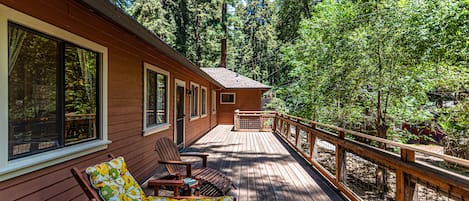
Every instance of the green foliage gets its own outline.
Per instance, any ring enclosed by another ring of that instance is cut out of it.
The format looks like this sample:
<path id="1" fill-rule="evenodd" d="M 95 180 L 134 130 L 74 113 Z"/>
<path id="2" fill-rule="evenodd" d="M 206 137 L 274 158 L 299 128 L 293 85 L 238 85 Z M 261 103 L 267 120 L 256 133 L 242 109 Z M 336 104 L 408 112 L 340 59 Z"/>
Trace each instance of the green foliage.
<path id="1" fill-rule="evenodd" d="M 333 0 L 315 1 L 305 1 L 279 0 L 275 1 L 253 0 L 238 1 L 228 0 L 162 0 L 114 0 L 118 6 L 126 10 L 140 22 L 195 63 L 204 67 L 216 67 L 220 62 L 220 39 L 227 38 L 227 64 L 228 68 L 246 76 L 276 87 L 279 99 L 274 99 L 269 106 L 303 117 L 344 127 L 376 130 L 379 126 L 389 128 L 397 127 L 403 122 L 418 123 L 431 120 L 437 112 L 448 135 L 467 134 L 467 100 L 469 84 L 469 2 L 452 0 L 434 1 L 385 0 L 373 1 L 337 1 Z M 458 103 L 454 107 L 444 108 L 436 107 L 436 100 L 429 93 L 443 94 Z M 222 3 L 228 4 L 228 14 L 225 22 L 222 14 Z M 228 27 L 226 36 L 223 29 L 224 24 Z M 402 134 L 405 141 L 412 138 Z M 388 128 L 391 136 L 395 132 Z"/>
<path id="2" fill-rule="evenodd" d="M 295 43 L 285 45 L 282 49 L 284 61 L 295 67 L 288 74 L 294 82 L 286 87 L 286 95 L 287 105 L 294 114 L 326 123 L 332 123 L 339 126 L 348 127 L 358 124 L 371 124 L 375 130 L 379 111 L 387 128 L 405 122 L 423 122 L 433 118 L 431 111 L 436 112 L 435 104 L 428 99 L 428 92 L 438 89 L 453 93 L 459 90 L 468 88 L 468 53 L 469 42 L 468 3 L 459 1 L 382 1 L 374 2 L 336 1 L 328 0 L 320 3 L 313 7 L 311 17 L 302 21 L 298 30 L 299 38 Z M 465 115 L 456 114 L 459 119 L 452 121 L 460 123 Z M 460 103 L 454 110 L 464 104 Z M 466 109 L 459 110 L 468 113 Z"/>
<path id="3" fill-rule="evenodd" d="M 265 106 L 266 110 L 272 111 L 276 111 L 280 113 L 288 113 L 288 111 L 286 107 L 285 101 L 282 100 L 282 99 L 275 97 L 273 98 L 272 98 L 271 102 L 266 104 Z"/>

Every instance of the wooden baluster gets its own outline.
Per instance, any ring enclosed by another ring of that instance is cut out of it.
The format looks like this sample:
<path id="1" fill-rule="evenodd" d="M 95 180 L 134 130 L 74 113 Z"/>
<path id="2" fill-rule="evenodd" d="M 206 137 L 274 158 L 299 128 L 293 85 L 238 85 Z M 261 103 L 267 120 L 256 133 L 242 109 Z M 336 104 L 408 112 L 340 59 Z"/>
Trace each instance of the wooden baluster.
<path id="1" fill-rule="evenodd" d="M 338 183 L 342 183 L 345 184 L 346 182 L 346 152 L 344 148 L 338 143 L 336 143 L 336 180 Z M 343 130 L 339 130 L 338 136 L 340 139 L 344 139 L 345 137 L 345 133 Z"/>
<path id="2" fill-rule="evenodd" d="M 416 183 L 411 180 L 411 175 L 408 174 L 403 171 L 403 169 L 397 169 L 396 172 L 396 200 L 401 201 L 409 201 L 414 200 L 415 195 L 417 195 L 416 190 L 417 192 L 417 188 Z M 401 159 L 402 161 L 411 162 L 415 162 L 415 153 L 414 151 L 401 148 Z"/>

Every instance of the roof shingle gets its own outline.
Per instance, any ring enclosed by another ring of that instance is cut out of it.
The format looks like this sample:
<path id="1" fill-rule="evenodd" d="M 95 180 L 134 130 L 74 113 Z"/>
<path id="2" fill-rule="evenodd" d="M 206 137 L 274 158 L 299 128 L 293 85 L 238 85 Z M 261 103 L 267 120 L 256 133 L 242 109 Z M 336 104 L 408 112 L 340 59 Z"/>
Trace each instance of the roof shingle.
<path id="1" fill-rule="evenodd" d="M 224 88 L 229 89 L 265 89 L 267 90 L 271 88 L 271 87 L 263 84 L 259 82 L 241 75 L 225 68 L 217 67 L 219 68 L 201 68 L 201 70 L 208 74 L 210 76 L 224 87 Z"/>

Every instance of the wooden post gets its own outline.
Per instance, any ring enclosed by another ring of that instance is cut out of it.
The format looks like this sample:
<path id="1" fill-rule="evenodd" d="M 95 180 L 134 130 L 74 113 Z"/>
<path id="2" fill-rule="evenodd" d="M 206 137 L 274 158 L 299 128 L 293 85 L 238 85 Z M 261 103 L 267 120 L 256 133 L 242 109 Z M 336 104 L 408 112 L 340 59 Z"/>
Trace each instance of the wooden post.
<path id="1" fill-rule="evenodd" d="M 260 113 L 259 115 L 260 121 L 260 130 L 263 131 L 264 131 L 264 114 Z"/>
<path id="2" fill-rule="evenodd" d="M 310 146 L 310 157 L 312 161 L 313 159 L 313 158 L 317 153 L 317 151 L 315 145 L 316 140 L 316 136 L 312 131 L 309 133 L 311 137 Z M 311 125 L 312 129 L 316 129 L 316 123 L 314 122 L 313 121 Z"/>
<path id="3" fill-rule="evenodd" d="M 240 127 L 240 122 L 239 118 L 240 120 L 239 114 L 239 110 L 235 110 L 235 115 L 234 122 L 235 126 L 234 124 L 235 129 L 233 130 L 237 131 Z"/>
<path id="4" fill-rule="evenodd" d="M 411 176 L 409 174 L 405 173 L 403 169 L 400 169 L 396 170 L 396 200 L 401 201 L 412 201 L 417 193 L 416 194 L 417 188 L 416 183 L 411 180 Z M 414 151 L 401 148 L 401 159 L 402 161 L 411 162 L 415 162 L 415 153 Z"/>
<path id="5" fill-rule="evenodd" d="M 279 120 L 278 121 L 279 125 L 276 126 L 280 129 L 277 130 L 279 130 L 279 134 L 282 134 L 283 124 L 282 114 L 281 113 L 278 117 Z"/>
<path id="6" fill-rule="evenodd" d="M 336 180 L 338 183 L 342 183 L 345 184 L 346 182 L 346 152 L 344 148 L 337 143 L 336 144 Z M 338 136 L 340 139 L 344 139 L 345 137 L 345 132 L 341 130 L 339 130 Z"/>
<path id="7" fill-rule="evenodd" d="M 279 124 L 280 122 L 280 126 L 279 130 L 280 128 L 280 132 L 283 136 L 284 134 L 284 130 L 286 133 L 286 127 L 285 129 L 286 125 L 285 116 L 282 114 L 281 113 Z"/>
<path id="8" fill-rule="evenodd" d="M 277 128 L 278 115 L 276 112 L 275 115 L 273 119 L 273 127 L 272 128 L 273 132 L 275 132 Z"/>
<path id="9" fill-rule="evenodd" d="M 299 140 L 300 136 L 300 130 L 298 126 L 300 121 L 299 119 L 295 119 L 297 120 L 294 122 L 298 123 L 295 125 L 295 146 L 298 147 L 298 145 L 300 138 Z"/>
<path id="10" fill-rule="evenodd" d="M 309 155 L 311 160 L 313 160 L 313 156 L 316 154 L 315 149 L 316 135 L 312 134 L 314 133 L 312 132 L 307 133 L 309 134 L 309 141 L 310 139 L 309 146 L 310 144 L 309 151 Z"/>

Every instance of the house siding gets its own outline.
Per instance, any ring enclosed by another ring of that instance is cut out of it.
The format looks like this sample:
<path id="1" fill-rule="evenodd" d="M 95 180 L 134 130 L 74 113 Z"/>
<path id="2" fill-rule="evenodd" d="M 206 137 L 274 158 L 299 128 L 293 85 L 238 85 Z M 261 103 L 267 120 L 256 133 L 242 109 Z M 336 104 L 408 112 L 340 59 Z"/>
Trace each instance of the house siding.
<path id="1" fill-rule="evenodd" d="M 207 87 L 208 91 L 219 88 L 163 54 L 125 30 L 93 12 L 88 8 L 72 0 L 24 1 L 0 0 L 0 3 L 31 16 L 100 44 L 108 48 L 108 137 L 112 142 L 106 150 L 91 154 L 7 180 L 0 182 L 0 201 L 17 200 L 86 200 L 85 196 L 70 172 L 71 167 L 83 168 L 107 159 L 107 153 L 124 156 L 132 173 L 137 180 L 142 182 L 155 171 L 158 166 L 156 162 L 157 156 L 154 150 L 154 142 L 161 137 L 173 138 L 174 78 L 186 81 L 186 89 L 190 87 L 190 81 L 196 82 Z M 142 136 L 143 124 L 143 68 L 144 61 L 170 72 L 170 81 L 169 122 L 171 126 L 166 130 L 147 136 Z M 217 124 L 217 115 L 208 110 L 208 116 L 193 121 L 189 121 L 189 96 L 186 95 L 185 100 L 186 145 L 192 143 L 202 136 Z M 211 93 L 207 95 L 207 106 L 211 105 Z"/>
<path id="2" fill-rule="evenodd" d="M 262 90 L 248 89 L 240 89 L 236 90 L 222 90 L 219 92 L 217 92 L 218 124 L 227 124 L 232 125 L 234 122 L 234 112 L 237 108 L 242 111 L 260 111 L 262 107 L 261 104 L 261 100 L 263 92 Z M 220 104 L 220 93 L 226 93 L 224 92 L 231 93 L 235 93 L 235 104 Z"/>

